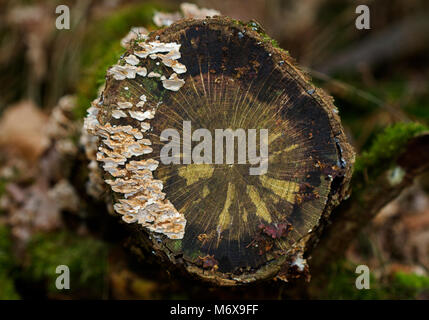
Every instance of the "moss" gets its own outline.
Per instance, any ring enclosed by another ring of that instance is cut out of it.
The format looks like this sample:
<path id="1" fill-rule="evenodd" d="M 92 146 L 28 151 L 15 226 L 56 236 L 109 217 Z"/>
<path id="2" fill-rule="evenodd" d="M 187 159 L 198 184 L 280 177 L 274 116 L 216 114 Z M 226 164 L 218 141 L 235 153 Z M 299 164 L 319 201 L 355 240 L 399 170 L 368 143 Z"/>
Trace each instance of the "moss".
<path id="1" fill-rule="evenodd" d="M 385 295 L 383 291 L 380 289 L 373 276 L 370 273 L 370 288 L 372 289 L 366 290 L 367 289 L 358 290 L 355 285 L 356 278 L 360 275 L 355 273 L 356 265 L 346 261 L 342 261 L 331 267 L 329 280 L 327 281 L 328 285 L 323 291 L 321 296 L 315 298 L 328 299 L 347 299 L 358 300 L 379 299 L 383 299 Z"/>
<path id="2" fill-rule="evenodd" d="M 0 198 L 1 198 L 5 191 L 6 185 L 6 180 L 2 178 L 0 178 Z M 1 216 L 4 212 L 4 210 L 0 208 L 0 214 Z"/>
<path id="3" fill-rule="evenodd" d="M 283 50 L 280 46 L 277 40 L 273 39 L 265 33 L 265 32 L 261 26 L 260 24 L 255 21 L 251 21 L 246 24 L 242 23 L 241 24 L 241 25 L 246 26 L 252 30 L 257 32 L 260 36 L 262 36 L 264 43 L 271 43 L 273 47 Z"/>
<path id="4" fill-rule="evenodd" d="M 49 292 L 58 292 L 55 286 L 55 281 L 58 276 L 55 271 L 58 265 L 65 265 L 69 267 L 70 273 L 70 288 L 72 291 L 83 290 L 90 292 L 87 294 L 101 297 L 104 289 L 107 270 L 107 258 L 108 248 L 103 242 L 89 237 L 79 237 L 74 234 L 66 232 L 58 232 L 60 233 L 42 234 L 34 236 L 28 247 L 28 263 L 25 268 L 25 275 L 33 281 L 46 283 Z"/>
<path id="5" fill-rule="evenodd" d="M 122 91 L 121 91 L 120 95 L 126 99 L 130 99 L 131 97 L 132 96 L 130 91 L 128 90 L 124 90 Z"/>
<path id="6" fill-rule="evenodd" d="M 154 80 L 149 78 L 142 78 L 141 81 L 142 85 L 146 88 L 149 90 L 147 91 L 153 92 L 157 90 L 158 89 L 158 85 L 157 81 Z"/>
<path id="7" fill-rule="evenodd" d="M 19 296 L 15 288 L 14 279 L 13 275 L 15 267 L 11 248 L 12 246 L 9 229 L 7 227 L 0 225 L 0 300 L 6 300 L 19 299 Z"/>
<path id="8" fill-rule="evenodd" d="M 342 261 L 332 267 L 327 287 L 323 291 L 322 296 L 314 298 L 333 299 L 351 299 L 355 300 L 378 299 L 416 299 L 420 293 L 429 288 L 429 277 L 417 275 L 412 273 L 397 272 L 387 279 L 380 280 L 376 278 L 370 273 L 370 289 L 366 289 L 358 290 L 355 286 L 356 279 L 359 275 L 355 273 L 356 265 L 347 261 Z"/>
<path id="9" fill-rule="evenodd" d="M 247 23 L 245 23 L 238 21 L 237 24 L 240 25 L 244 26 L 251 29 L 251 30 L 255 31 L 263 38 L 263 42 L 266 43 L 271 43 L 272 46 L 285 52 L 287 53 L 289 52 L 280 47 L 278 41 L 270 37 L 264 30 L 260 24 L 255 21 L 251 21 Z"/>
<path id="10" fill-rule="evenodd" d="M 188 250 L 185 253 L 185 255 L 187 255 L 191 261 L 195 262 L 199 260 L 197 259 L 200 257 L 204 257 L 207 255 L 205 254 L 199 250 L 192 251 Z"/>
<path id="11" fill-rule="evenodd" d="M 16 300 L 21 299 L 19 295 L 16 291 L 14 282 L 12 278 L 2 272 L 0 272 L 0 300 Z"/>
<path id="12" fill-rule="evenodd" d="M 13 266 L 11 256 L 11 246 L 10 233 L 9 229 L 5 226 L 4 225 L 0 225 L 0 270 L 8 270 Z"/>
<path id="13" fill-rule="evenodd" d="M 391 286 L 390 291 L 392 295 L 399 299 L 416 299 L 420 292 L 429 289 L 429 277 L 415 274 L 411 273 L 399 272 L 394 274 Z"/>
<path id="14" fill-rule="evenodd" d="M 245 23 L 239 20 L 232 19 L 232 21 L 235 25 L 244 27 L 252 30 L 256 32 L 263 38 L 263 42 L 266 43 L 271 43 L 273 47 L 279 49 L 284 52 L 288 53 L 289 52 L 280 47 L 279 43 L 274 39 L 272 38 L 267 34 L 259 23 L 253 20 L 249 21 L 250 22 Z"/>
<path id="15" fill-rule="evenodd" d="M 369 149 L 361 154 L 357 159 L 355 165 L 355 175 L 361 174 L 365 169 L 370 174 L 375 174 L 389 168 L 393 162 L 409 140 L 413 137 L 429 129 L 420 123 L 410 123 L 398 123 L 385 129 L 384 132 L 378 135 Z"/>
<path id="16" fill-rule="evenodd" d="M 171 240 L 170 244 L 168 245 L 173 252 L 175 254 L 181 251 L 182 249 L 182 240 Z"/>
<path id="17" fill-rule="evenodd" d="M 81 65 L 81 69 L 84 70 L 80 78 L 77 89 L 78 101 L 78 105 L 74 111 L 75 117 L 79 119 L 84 117 L 91 101 L 97 97 L 97 90 L 104 82 L 107 69 L 112 65 L 116 63 L 125 49 L 121 47 L 120 40 L 129 32 L 132 27 L 141 26 L 149 28 L 155 28 L 152 21 L 153 14 L 157 10 L 161 10 L 161 6 L 149 3 L 133 5 L 120 10 L 114 14 L 97 22 L 90 26 L 84 41 Z"/>

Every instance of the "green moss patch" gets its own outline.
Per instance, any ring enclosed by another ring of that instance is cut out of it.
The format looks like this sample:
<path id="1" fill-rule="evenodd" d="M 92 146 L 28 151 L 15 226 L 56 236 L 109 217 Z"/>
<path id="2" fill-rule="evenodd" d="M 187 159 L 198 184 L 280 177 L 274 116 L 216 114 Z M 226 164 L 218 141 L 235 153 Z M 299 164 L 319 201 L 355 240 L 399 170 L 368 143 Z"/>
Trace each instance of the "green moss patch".
<path id="1" fill-rule="evenodd" d="M 108 248 L 103 242 L 89 237 L 82 237 L 66 232 L 61 232 L 57 233 L 36 235 L 30 242 L 27 250 L 28 256 L 28 260 L 25 268 L 25 276 L 34 281 L 41 282 L 45 282 L 49 292 L 59 293 L 55 285 L 56 278 L 59 276 L 56 272 L 57 266 L 62 265 L 68 266 L 70 273 L 70 291 L 76 291 L 82 289 L 92 291 L 89 295 L 94 296 L 101 297 L 105 286 L 105 281 L 107 273 L 107 262 Z"/>
<path id="2" fill-rule="evenodd" d="M 5 226 L 0 225 L 0 300 L 9 300 L 20 299 L 19 295 L 16 291 L 15 287 L 13 274 L 15 270 L 14 261 L 12 254 L 12 245 L 10 235 L 10 230 Z"/>
<path id="3" fill-rule="evenodd" d="M 355 273 L 356 265 L 348 261 L 341 261 L 330 269 L 330 276 L 327 287 L 322 292 L 322 296 L 314 298 L 329 299 L 342 299 L 363 300 L 374 299 L 378 300 L 383 299 L 416 299 L 420 293 L 429 288 L 429 277 L 412 273 L 398 272 L 385 279 L 377 279 L 370 272 L 370 289 L 364 289 L 358 290 L 355 285 L 356 278 L 360 275 Z"/>
<path id="4" fill-rule="evenodd" d="M 355 175 L 361 174 L 365 169 L 369 175 L 389 168 L 409 140 L 419 134 L 429 130 L 427 126 L 417 123 L 398 123 L 387 128 L 380 134 L 376 137 L 369 150 L 363 152 L 357 159 L 355 165 Z"/>

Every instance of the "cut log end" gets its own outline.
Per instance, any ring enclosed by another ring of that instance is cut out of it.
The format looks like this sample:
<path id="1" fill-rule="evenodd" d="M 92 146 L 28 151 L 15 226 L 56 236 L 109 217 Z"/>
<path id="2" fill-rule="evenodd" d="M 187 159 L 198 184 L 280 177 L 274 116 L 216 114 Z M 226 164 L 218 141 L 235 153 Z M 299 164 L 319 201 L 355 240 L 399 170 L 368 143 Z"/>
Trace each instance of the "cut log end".
<path id="1" fill-rule="evenodd" d="M 201 20 L 185 20 L 151 34 L 149 38 L 133 44 L 117 65 L 109 70 L 105 89 L 101 99 L 93 107 L 85 125 L 98 140 L 98 159 L 114 195 L 114 210 L 139 233 L 148 231 L 154 248 L 163 256 L 201 278 L 223 285 L 233 285 L 277 277 L 287 280 L 294 277 L 307 275 L 305 248 L 318 236 L 316 231 L 329 215 L 330 211 L 345 195 L 350 178 L 354 155 L 341 126 L 332 98 L 313 86 L 287 53 L 273 46 L 256 24 L 244 25 L 223 16 Z M 229 141 L 220 135 L 227 129 L 237 136 Z"/>

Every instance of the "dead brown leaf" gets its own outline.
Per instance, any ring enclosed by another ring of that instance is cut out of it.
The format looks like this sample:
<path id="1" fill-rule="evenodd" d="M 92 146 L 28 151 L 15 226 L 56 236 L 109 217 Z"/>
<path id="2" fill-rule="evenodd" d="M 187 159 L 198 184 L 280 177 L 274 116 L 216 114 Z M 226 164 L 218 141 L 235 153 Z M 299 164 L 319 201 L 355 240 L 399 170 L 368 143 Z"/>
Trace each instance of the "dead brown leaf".
<path id="1" fill-rule="evenodd" d="M 0 123 L 0 145 L 8 152 L 12 155 L 16 155 L 24 158 L 29 163 L 36 161 L 47 148 L 49 145 L 49 139 L 46 128 L 48 117 L 41 111 L 37 107 L 32 101 L 23 101 L 9 107 L 4 113 Z"/>

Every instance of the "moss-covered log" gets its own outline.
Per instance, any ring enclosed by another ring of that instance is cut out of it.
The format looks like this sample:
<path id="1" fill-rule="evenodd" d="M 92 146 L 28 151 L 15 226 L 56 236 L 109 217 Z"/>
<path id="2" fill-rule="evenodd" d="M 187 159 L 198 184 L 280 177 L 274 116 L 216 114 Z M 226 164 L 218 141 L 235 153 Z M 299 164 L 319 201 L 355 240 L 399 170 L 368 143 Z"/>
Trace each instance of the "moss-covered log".
<path id="1" fill-rule="evenodd" d="M 210 18 L 202 20 L 185 20 L 134 42 L 116 65 L 109 69 L 105 90 L 89 111 L 85 126 L 97 139 L 97 159 L 104 170 L 103 178 L 113 191 L 114 208 L 138 235 L 135 245 L 150 245 L 160 257 L 164 257 L 189 273 L 218 284 L 231 285 L 276 277 L 286 280 L 296 277 L 308 277 L 308 270 L 305 259 L 307 244 L 312 242 L 317 230 L 335 205 L 346 196 L 354 155 L 344 133 L 331 98 L 313 86 L 287 53 L 273 46 L 256 23 L 245 25 L 227 18 Z M 231 129 L 236 136 L 229 139 L 223 136 L 216 142 L 220 130 Z M 197 129 L 205 129 L 212 141 L 200 140 Z M 256 146 L 252 147 L 252 135 Z M 268 151 L 264 159 L 264 147 Z"/>

